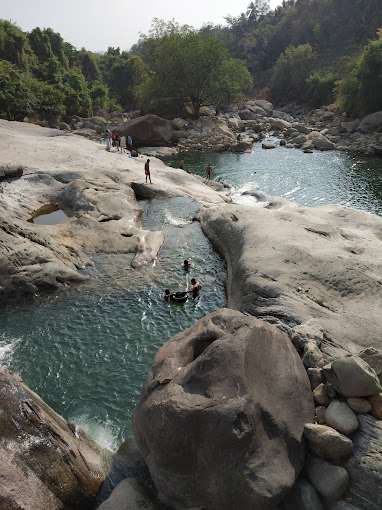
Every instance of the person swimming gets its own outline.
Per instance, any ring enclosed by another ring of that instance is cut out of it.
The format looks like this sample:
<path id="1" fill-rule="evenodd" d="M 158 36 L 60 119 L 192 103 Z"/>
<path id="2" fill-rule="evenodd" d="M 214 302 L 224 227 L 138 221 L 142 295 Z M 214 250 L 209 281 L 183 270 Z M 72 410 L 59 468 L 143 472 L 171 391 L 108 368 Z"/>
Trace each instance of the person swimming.
<path id="1" fill-rule="evenodd" d="M 192 293 L 194 300 L 197 296 L 198 297 L 201 286 L 200 282 L 196 281 L 196 279 L 192 277 L 191 282 L 192 288 L 188 291 L 186 292 L 188 293 Z"/>
<path id="2" fill-rule="evenodd" d="M 185 271 L 188 271 L 192 264 L 187 260 L 184 260 L 184 261 L 182 265 L 182 269 L 183 267 Z"/>
<path id="3" fill-rule="evenodd" d="M 167 289 L 163 292 L 165 292 L 164 297 L 164 298 L 167 302 L 168 300 L 173 294 L 174 293 L 171 293 L 169 289 Z"/>

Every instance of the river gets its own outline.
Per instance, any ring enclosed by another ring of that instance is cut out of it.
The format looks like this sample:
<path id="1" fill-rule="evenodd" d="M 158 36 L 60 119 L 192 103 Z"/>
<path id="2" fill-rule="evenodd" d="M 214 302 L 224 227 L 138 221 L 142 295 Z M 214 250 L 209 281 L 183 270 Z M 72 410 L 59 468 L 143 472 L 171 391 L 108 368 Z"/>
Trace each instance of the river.
<path id="1" fill-rule="evenodd" d="M 225 264 L 213 250 L 201 231 L 199 224 L 191 220 L 199 206 L 197 202 L 183 198 L 140 202 L 144 210 L 143 227 L 163 230 L 165 242 L 153 267 L 139 271 L 130 270 L 131 256 L 97 254 L 92 257 L 95 266 L 86 270 L 89 280 L 83 285 L 57 293 L 46 299 L 38 298 L 2 308 L 0 312 L 0 363 L 13 370 L 58 413 L 81 426 L 102 445 L 113 450 L 126 438 L 131 436 L 131 416 L 150 365 L 159 347 L 172 336 L 188 327 L 207 314 L 225 305 L 224 283 L 226 275 Z M 204 176 L 206 166 L 211 162 L 213 178 L 234 185 L 230 192 L 235 200 L 245 202 L 253 199 L 240 195 L 245 191 L 261 190 L 271 195 L 278 195 L 308 206 L 338 203 L 382 215 L 382 159 L 351 156 L 337 152 L 316 152 L 306 155 L 302 151 L 282 148 L 264 150 L 256 143 L 251 154 L 212 153 L 208 154 L 182 154 L 186 169 Z M 184 305 L 166 303 L 163 299 L 164 289 L 177 290 L 185 289 L 194 275 L 202 282 L 201 298 L 195 301 L 191 299 Z M 180 267 L 185 258 L 192 260 L 191 272 L 187 273 Z M 179 157 L 166 159 L 177 167 Z"/>

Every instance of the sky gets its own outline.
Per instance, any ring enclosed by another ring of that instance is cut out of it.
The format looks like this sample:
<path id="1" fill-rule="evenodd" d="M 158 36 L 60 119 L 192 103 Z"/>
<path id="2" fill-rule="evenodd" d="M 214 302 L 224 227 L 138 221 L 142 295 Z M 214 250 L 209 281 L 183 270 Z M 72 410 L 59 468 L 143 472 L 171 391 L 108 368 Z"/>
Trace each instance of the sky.
<path id="1" fill-rule="evenodd" d="M 118 47 L 122 50 L 127 50 L 138 41 L 139 33 L 148 34 L 153 17 L 168 21 L 173 19 L 182 24 L 187 24 L 199 29 L 204 23 L 211 22 L 215 24 L 225 24 L 224 17 L 228 15 L 235 16 L 245 12 L 250 0 L 150 0 L 16 0 L 18 1 L 0 0 L 0 18 L 14 23 L 26 33 L 36 27 L 45 28 L 51 28 L 56 32 L 60 33 L 64 40 L 78 49 L 83 47 L 93 52 L 106 51 L 109 46 Z M 272 9 L 281 3 L 281 0 L 270 0 L 270 5 Z"/>

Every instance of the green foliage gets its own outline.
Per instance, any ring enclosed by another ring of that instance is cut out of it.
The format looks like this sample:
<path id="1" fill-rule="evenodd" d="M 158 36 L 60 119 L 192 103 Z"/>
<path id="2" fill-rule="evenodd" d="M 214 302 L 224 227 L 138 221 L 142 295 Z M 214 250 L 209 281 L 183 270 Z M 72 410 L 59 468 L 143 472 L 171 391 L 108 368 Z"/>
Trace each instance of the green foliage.
<path id="1" fill-rule="evenodd" d="M 30 54 L 30 49 L 27 37 L 25 35 L 22 31 L 7 21 L 0 20 L 0 59 L 9 61 L 10 62 L 19 68 L 24 69 L 28 66 L 28 54 Z"/>
<path id="2" fill-rule="evenodd" d="M 349 113 L 356 116 L 363 116 L 376 111 L 382 110 L 382 40 L 380 37 L 378 40 L 372 41 L 365 47 L 361 57 L 349 65 L 349 72 L 338 83 L 336 91 L 337 93 L 337 102 Z"/>
<path id="3" fill-rule="evenodd" d="M 27 78 L 26 81 L 30 94 L 33 98 L 33 111 L 28 114 L 28 116 L 53 122 L 60 120 L 65 113 L 64 98 L 64 93 L 56 87 L 47 83 L 38 80 L 34 78 Z"/>
<path id="4" fill-rule="evenodd" d="M 155 72 L 140 86 L 140 94 L 143 101 L 147 102 L 154 98 L 159 99 L 167 97 L 174 97 L 191 101 L 195 116 L 199 116 L 199 109 L 201 105 L 210 104 L 233 98 L 246 90 L 251 86 L 252 80 L 245 66 L 239 62 L 230 60 L 228 54 L 221 41 L 215 38 L 192 31 L 184 33 L 174 33 L 162 38 L 157 46 L 153 68 Z"/>
<path id="5" fill-rule="evenodd" d="M 310 73 L 311 67 L 315 57 L 312 48 L 308 43 L 297 47 L 290 46 L 285 52 L 280 55 L 274 67 L 269 93 L 271 100 L 278 102 L 286 102 L 296 100 L 300 100 L 304 97 L 306 80 Z"/>
<path id="6" fill-rule="evenodd" d="M 33 98 L 31 95 L 27 85 L 25 82 L 25 74 L 17 69 L 8 61 L 0 61 L 0 115 L 8 120 L 23 121 L 24 118 L 32 113 L 33 109 Z"/>
<path id="7" fill-rule="evenodd" d="M 337 80 L 338 80 L 338 76 L 330 72 L 323 74 L 317 71 L 316 70 L 306 81 L 306 98 L 310 104 L 316 107 L 331 103 L 333 99 L 333 95 Z"/>

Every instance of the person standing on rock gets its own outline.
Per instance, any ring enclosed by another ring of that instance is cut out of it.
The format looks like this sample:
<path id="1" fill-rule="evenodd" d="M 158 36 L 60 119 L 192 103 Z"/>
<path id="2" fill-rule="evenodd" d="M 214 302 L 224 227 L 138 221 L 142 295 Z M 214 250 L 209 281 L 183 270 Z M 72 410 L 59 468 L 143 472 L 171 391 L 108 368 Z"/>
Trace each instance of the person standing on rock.
<path id="1" fill-rule="evenodd" d="M 147 178 L 149 178 L 150 184 L 152 184 L 151 180 L 150 167 L 149 168 L 150 159 L 147 159 L 146 163 L 145 164 L 145 168 L 146 184 L 147 182 Z"/>
<path id="2" fill-rule="evenodd" d="M 112 140 L 112 138 L 111 133 L 109 129 L 106 129 L 105 136 L 106 146 L 106 150 L 109 151 L 110 151 Z"/>
<path id="3" fill-rule="evenodd" d="M 179 160 L 179 168 L 182 169 L 183 169 L 184 161 L 183 160 Z"/>
<path id="4" fill-rule="evenodd" d="M 209 163 L 206 169 L 207 175 L 207 180 L 210 180 L 212 168 L 210 164 Z"/>
<path id="5" fill-rule="evenodd" d="M 120 139 L 120 143 L 121 153 L 125 151 L 126 151 L 126 137 L 122 135 L 121 135 Z"/>
<path id="6" fill-rule="evenodd" d="M 133 144 L 131 135 L 128 135 L 127 141 L 127 145 L 128 149 L 130 152 L 131 153 L 133 149 Z"/>

